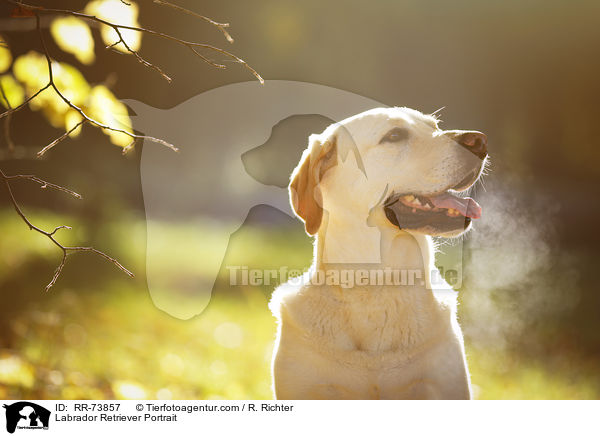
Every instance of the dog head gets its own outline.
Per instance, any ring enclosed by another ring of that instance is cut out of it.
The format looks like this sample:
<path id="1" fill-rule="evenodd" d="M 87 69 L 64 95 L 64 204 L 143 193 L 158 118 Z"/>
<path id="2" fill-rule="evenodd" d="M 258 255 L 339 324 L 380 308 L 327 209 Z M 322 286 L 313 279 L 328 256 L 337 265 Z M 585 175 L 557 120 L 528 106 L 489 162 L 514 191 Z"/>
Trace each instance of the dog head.
<path id="1" fill-rule="evenodd" d="M 478 131 L 441 130 L 435 117 L 407 108 L 379 108 L 367 111 L 330 126 L 321 135 L 310 135 L 309 144 L 293 174 L 289 188 L 292 206 L 296 214 L 304 221 L 307 234 L 316 235 L 321 225 L 324 210 L 346 213 L 378 207 L 383 208 L 389 224 L 411 232 L 450 237 L 459 235 L 469 228 L 472 220 L 481 217 L 481 208 L 474 200 L 463 195 L 481 175 L 487 159 L 487 137 Z"/>

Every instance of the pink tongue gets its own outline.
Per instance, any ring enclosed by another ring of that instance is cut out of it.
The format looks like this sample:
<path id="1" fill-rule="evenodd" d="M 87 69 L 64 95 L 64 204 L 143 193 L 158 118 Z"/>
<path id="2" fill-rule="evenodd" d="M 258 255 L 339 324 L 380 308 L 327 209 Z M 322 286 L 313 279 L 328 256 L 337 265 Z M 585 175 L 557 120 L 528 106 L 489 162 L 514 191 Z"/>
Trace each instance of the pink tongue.
<path id="1" fill-rule="evenodd" d="M 469 197 L 465 198 L 457 197 L 449 193 L 444 193 L 434 197 L 430 197 L 431 202 L 438 208 L 451 209 L 455 209 L 460 212 L 463 216 L 475 219 L 481 218 L 482 208 L 476 201 Z"/>

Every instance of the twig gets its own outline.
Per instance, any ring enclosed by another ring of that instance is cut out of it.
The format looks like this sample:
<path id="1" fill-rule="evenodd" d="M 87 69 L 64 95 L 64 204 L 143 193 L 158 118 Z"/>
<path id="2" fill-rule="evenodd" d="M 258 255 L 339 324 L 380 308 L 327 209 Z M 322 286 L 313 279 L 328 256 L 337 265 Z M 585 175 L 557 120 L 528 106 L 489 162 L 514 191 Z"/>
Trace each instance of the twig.
<path id="1" fill-rule="evenodd" d="M 137 139 L 133 139 L 130 144 L 129 144 L 123 148 L 122 153 L 124 155 L 128 154 L 135 146 L 137 142 Z"/>
<path id="2" fill-rule="evenodd" d="M 1 114 L 0 115 L 0 119 L 11 114 L 20 110 L 24 107 L 32 100 L 37 97 L 40 93 L 44 91 L 51 86 L 51 83 L 49 83 L 43 87 L 36 92 L 32 95 L 24 100 L 24 102 L 17 106 L 13 108 L 11 108 Z"/>
<path id="3" fill-rule="evenodd" d="M 161 139 L 145 135 L 140 135 L 106 125 L 90 117 L 79 107 L 74 104 L 59 90 L 54 81 L 51 58 L 43 36 L 40 20 L 40 14 L 56 14 L 72 16 L 108 26 L 115 31 L 119 39 L 106 48 L 114 49 L 119 43 L 143 65 L 158 72 L 168 83 L 172 80 L 162 69 L 143 58 L 139 53 L 128 45 L 120 30 L 129 30 L 148 34 L 177 43 L 188 48 L 205 63 L 223 69 L 227 67 L 210 59 L 200 52 L 199 49 L 206 49 L 226 56 L 247 69 L 264 85 L 264 80 L 253 68 L 240 58 L 227 51 L 211 45 L 183 40 L 168 34 L 141 27 L 130 26 L 113 23 L 95 16 L 70 10 L 46 8 L 42 6 L 28 5 L 19 0 L 7 0 L 7 2 L 35 15 L 35 24 L 47 63 L 49 79 L 47 84 L 15 107 L 11 107 L 3 88 L 0 86 L 2 96 L 7 104 L 7 110 L 0 114 L 0 119 L 5 118 L 5 133 L 10 151 L 14 148 L 10 136 L 10 122 L 12 114 L 19 111 L 48 88 L 52 88 L 57 95 L 71 108 L 78 112 L 82 118 L 79 123 L 38 152 L 39 157 L 69 136 L 74 130 L 87 123 L 101 129 L 125 134 L 133 140 L 123 150 L 124 154 L 132 149 L 139 139 L 148 140 L 165 146 L 177 152 L 179 150 L 175 146 Z M 60 229 L 70 229 L 70 227 L 62 225 L 49 232 L 33 225 L 23 212 L 14 195 L 11 184 L 15 179 L 26 179 L 39 184 L 42 189 L 49 188 L 61 191 L 80 199 L 80 195 L 64 187 L 47 182 L 32 175 L 15 175 L 7 176 L 0 168 L 0 178 L 4 181 L 11 203 L 17 213 L 29 228 L 49 238 L 51 242 L 61 249 L 63 256 L 51 280 L 46 287 L 46 292 L 55 284 L 63 270 L 69 255 L 78 252 L 91 252 L 104 258 L 131 277 L 135 276 L 114 258 L 92 247 L 62 245 L 54 237 Z M 219 23 L 209 18 L 163 0 L 154 0 L 157 4 L 168 7 L 202 19 L 218 28 L 229 42 L 233 44 L 233 39 L 227 31 L 228 23 Z M 131 6 L 126 0 L 120 0 L 123 4 Z M 1 46 L 6 46 L 3 40 Z"/>
<path id="4" fill-rule="evenodd" d="M 163 0 L 154 0 L 154 3 L 161 5 L 170 7 L 181 12 L 191 15 L 204 20 L 212 25 L 216 27 L 222 32 L 229 43 L 233 43 L 235 41 L 227 31 L 226 28 L 229 27 L 229 23 L 220 23 L 213 20 L 207 17 L 187 9 L 182 7 Z"/>
<path id="5" fill-rule="evenodd" d="M 122 42 L 119 40 L 118 40 L 116 41 L 115 42 L 111 44 L 106 46 L 105 48 L 107 49 L 111 49 L 113 48 L 120 43 Z M 118 53 L 123 54 L 122 52 L 118 52 Z"/>
<path id="6" fill-rule="evenodd" d="M 120 40 L 116 43 L 122 43 L 128 52 L 134 55 L 139 62 L 143 65 L 156 71 L 166 80 L 170 83 L 173 79 L 163 72 L 161 68 L 147 61 L 143 58 L 141 56 L 136 50 L 131 49 L 123 37 L 121 32 L 117 27 L 113 30 L 115 30 Z M 116 45 L 112 43 L 111 48 Z"/>
<path id="7" fill-rule="evenodd" d="M 189 48 L 195 55 L 199 57 L 204 61 L 214 67 L 222 69 L 226 69 L 226 66 L 222 64 L 219 64 L 208 58 L 200 53 L 193 47 L 189 47 Z"/>
<path id="8" fill-rule="evenodd" d="M 74 104 L 67 98 L 62 93 L 55 84 L 52 68 L 52 61 L 41 29 L 39 16 L 37 13 L 37 9 L 34 9 L 39 37 L 48 66 L 49 83 L 33 96 L 37 95 L 50 86 L 62 100 L 70 107 L 79 113 L 83 120 L 101 129 L 122 133 L 134 139 L 145 139 L 165 146 L 175 151 L 179 149 L 172 144 L 164 140 L 150 136 L 144 135 L 138 135 L 125 130 L 112 127 L 102 123 L 90 117 L 80 108 Z M 62 141 L 70 132 L 67 132 L 67 134 L 60 138 L 58 142 Z M 13 112 L 23 107 L 24 103 L 17 108 L 12 110 Z M 3 114 L 0 114 L 0 118 L 2 118 L 8 111 Z M 25 101 L 31 101 L 32 97 Z M 57 144 L 52 144 L 53 146 Z"/>
<path id="9" fill-rule="evenodd" d="M 15 0 L 7 0 L 8 2 L 29 10 L 37 14 L 41 13 L 46 14 L 55 14 L 70 15 L 109 26 L 116 31 L 118 29 L 123 29 L 146 33 L 158 37 L 172 41 L 189 48 L 199 47 L 220 53 L 232 59 L 246 68 L 259 80 L 261 84 L 264 84 L 264 79 L 259 75 L 257 71 L 240 58 L 227 51 L 211 45 L 195 42 L 187 41 L 162 32 L 140 27 L 117 24 L 92 15 L 87 14 L 70 10 L 47 8 L 40 6 L 29 5 Z M 205 56 L 198 56 L 204 61 L 214 66 L 216 64 L 209 62 Z M 219 23 L 213 22 L 223 27 L 218 28 L 227 27 L 225 23 Z M 183 7 L 181 10 L 186 11 Z"/>
<path id="10" fill-rule="evenodd" d="M 10 181 L 16 179 L 24 179 L 32 181 L 39 184 L 41 189 L 51 188 L 59 191 L 64 192 L 78 199 L 82 199 L 82 196 L 76 192 L 63 187 L 43 180 L 33 175 L 17 175 L 7 176 L 0 170 L 2 178 L 6 181 Z"/>
<path id="11" fill-rule="evenodd" d="M 30 229 L 35 231 L 45 236 L 62 251 L 63 255 L 61 260 L 51 280 L 45 288 L 46 292 L 55 284 L 65 266 L 68 256 L 77 252 L 91 252 L 100 256 L 112 263 L 118 268 L 130 277 L 134 277 L 134 274 L 126 268 L 118 261 L 105 253 L 92 247 L 74 246 L 67 246 L 63 245 L 55 239 L 55 235 L 59 229 L 71 229 L 71 227 L 62 225 L 55 228 L 51 231 L 46 231 L 34 225 L 26 216 L 16 200 L 11 187 L 11 181 L 18 179 L 25 179 L 33 181 L 41 185 L 42 188 L 50 187 L 67 193 L 77 198 L 83 198 L 75 192 L 61 186 L 50 183 L 31 175 L 17 175 L 7 176 L 0 168 L 0 177 L 3 180 L 7 190 L 9 198 L 14 208 L 17 213 Z"/>
<path id="12" fill-rule="evenodd" d="M 47 151 L 51 149 L 56 145 L 61 142 L 65 139 L 74 131 L 80 126 L 81 126 L 87 122 L 88 121 L 84 119 L 78 123 L 72 128 L 56 139 L 39 151 L 38 150 L 37 156 L 40 157 L 44 155 Z"/>
<path id="13" fill-rule="evenodd" d="M 264 85 L 264 81 L 257 71 L 240 58 L 227 51 L 211 45 L 187 41 L 175 37 L 161 32 L 143 28 L 116 24 L 94 16 L 69 10 L 45 8 L 41 6 L 27 5 L 17 0 L 6 0 L 9 2 L 34 13 L 36 21 L 36 26 L 46 59 L 48 64 L 49 82 L 17 107 L 11 108 L 0 114 L 0 118 L 9 117 L 13 113 L 19 111 L 42 92 L 51 87 L 56 93 L 68 106 L 77 111 L 86 122 L 99 128 L 125 134 L 134 140 L 143 139 L 160 144 L 178 152 L 178 147 L 162 139 L 149 136 L 136 134 L 101 123 L 87 115 L 82 109 L 75 105 L 63 95 L 54 82 L 52 70 L 52 62 L 42 33 L 39 13 L 69 15 L 106 25 L 114 29 L 119 39 L 106 48 L 113 48 L 121 42 L 126 50 L 133 55 L 143 65 L 156 71 L 170 83 L 172 79 L 162 69 L 143 58 L 138 52 L 130 47 L 123 36 L 121 29 L 131 30 L 146 33 L 172 41 L 189 48 L 200 59 L 213 67 L 225 69 L 225 65 L 215 62 L 199 52 L 198 48 L 208 49 L 227 56 L 237 63 L 241 64 L 250 71 Z M 222 30 L 225 34 L 229 35 L 224 29 L 229 23 L 218 23 L 194 12 L 162 0 L 156 0 L 158 4 L 164 5 L 204 19 Z M 37 155 L 42 155 L 68 136 L 68 132 L 41 150 Z M 5 136 L 9 129 L 5 127 Z"/>

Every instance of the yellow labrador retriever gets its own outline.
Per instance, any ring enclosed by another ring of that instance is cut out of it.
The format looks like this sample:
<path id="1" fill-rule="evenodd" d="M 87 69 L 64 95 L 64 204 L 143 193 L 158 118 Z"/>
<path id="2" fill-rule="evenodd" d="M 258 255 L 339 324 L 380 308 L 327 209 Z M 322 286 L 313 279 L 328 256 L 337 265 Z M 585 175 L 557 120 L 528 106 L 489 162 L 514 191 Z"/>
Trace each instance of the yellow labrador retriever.
<path id="1" fill-rule="evenodd" d="M 440 298 L 431 289 L 430 272 L 434 270 L 431 235 L 452 237 L 463 234 L 481 214 L 481 207 L 472 199 L 462 195 L 481 175 L 487 156 L 487 136 L 477 131 L 441 130 L 435 117 L 407 108 L 381 108 L 367 111 L 330 126 L 321 135 L 311 135 L 308 146 L 292 176 L 289 188 L 293 210 L 304 222 L 307 233 L 315 236 L 314 262 L 307 274 L 282 285 L 274 292 L 270 306 L 279 323 L 272 368 L 275 396 L 279 399 L 470 399 L 471 391 L 461 330 L 457 322 L 455 292 L 447 285 L 449 298 Z"/>

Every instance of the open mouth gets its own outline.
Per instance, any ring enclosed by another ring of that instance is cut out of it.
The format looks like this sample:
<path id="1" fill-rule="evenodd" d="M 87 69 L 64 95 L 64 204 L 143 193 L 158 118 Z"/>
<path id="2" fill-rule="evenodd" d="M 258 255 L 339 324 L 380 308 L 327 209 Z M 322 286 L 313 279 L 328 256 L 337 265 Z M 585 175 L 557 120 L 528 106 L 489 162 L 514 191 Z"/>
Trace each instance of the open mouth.
<path id="1" fill-rule="evenodd" d="M 420 195 L 408 193 L 390 195 L 384 205 L 384 210 L 389 221 L 400 228 L 413 229 L 429 229 L 439 232 L 444 232 L 462 229 L 467 229 L 472 219 L 481 218 L 482 208 L 475 200 L 469 197 L 461 197 L 450 191 L 440 193 L 429 195 Z"/>

